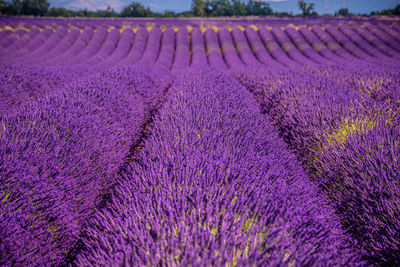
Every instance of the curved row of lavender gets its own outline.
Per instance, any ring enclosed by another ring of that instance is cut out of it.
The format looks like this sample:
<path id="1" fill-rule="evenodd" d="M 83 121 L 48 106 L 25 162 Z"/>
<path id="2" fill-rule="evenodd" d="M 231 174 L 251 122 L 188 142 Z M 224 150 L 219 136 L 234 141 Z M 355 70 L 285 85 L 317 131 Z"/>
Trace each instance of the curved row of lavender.
<path id="1" fill-rule="evenodd" d="M 38 266 L 63 264 L 77 246 L 79 233 L 87 218 L 91 216 L 96 207 L 103 205 L 119 171 L 130 152 L 131 147 L 139 142 L 144 127 L 169 83 L 159 79 L 157 74 L 146 68 L 122 68 L 112 71 L 108 71 L 87 79 L 78 79 L 63 88 L 51 88 L 59 92 L 28 105 L 11 115 L 5 115 L 0 118 L 2 127 L 0 137 L 1 172 L 0 181 L 0 190 L 2 194 L 0 222 L 2 226 L 0 232 L 1 239 L 0 248 L 2 265 L 33 265 Z"/>
<path id="2" fill-rule="evenodd" d="M 399 264 L 400 247 L 399 164 L 399 80 L 400 28 L 391 21 L 270 21 L 261 21 L 257 27 L 245 20 L 228 23 L 209 21 L 205 27 L 197 21 L 162 21 L 0 18 L 0 226 L 0 265 L 7 265 L 190 265 L 334 265 Z"/>
<path id="3" fill-rule="evenodd" d="M 395 264 L 399 262 L 400 212 L 399 196 L 400 188 L 400 165 L 397 158 L 400 152 L 399 89 L 399 70 L 388 69 L 372 70 L 372 66 L 366 65 L 361 71 L 335 66 L 324 67 L 311 71 L 313 74 L 283 70 L 283 71 L 248 69 L 237 71 L 234 74 L 255 96 L 264 111 L 270 115 L 273 122 L 280 130 L 280 134 L 294 151 L 311 178 L 328 197 L 331 204 L 336 210 L 343 224 L 354 238 L 358 240 L 363 254 L 371 262 L 382 264 Z"/>
<path id="4" fill-rule="evenodd" d="M 79 28 L 59 26 L 54 30 L 49 28 L 39 31 L 37 27 L 30 28 L 20 28 L 14 32 L 8 30 L 0 44 L 1 49 L 0 56 L 3 63 L 16 63 L 20 64 L 65 67 L 63 66 L 86 67 L 93 71 L 120 65 L 145 64 L 153 64 L 158 57 L 163 42 L 172 48 L 165 52 L 174 59 L 181 60 L 173 55 L 183 46 L 188 50 L 185 56 L 189 62 L 181 64 L 181 69 L 190 65 L 196 65 L 198 61 L 206 61 L 210 65 L 221 68 L 235 68 L 253 65 L 282 66 L 292 68 L 299 68 L 330 64 L 350 65 L 362 61 L 380 64 L 396 65 L 400 55 L 400 34 L 394 26 L 390 27 L 382 23 L 374 25 L 368 23 L 363 27 L 355 25 L 351 26 L 342 23 L 337 25 L 325 25 L 323 29 L 317 25 L 307 27 L 302 25 L 297 29 L 290 26 L 283 28 L 276 26 L 269 29 L 260 25 L 256 31 L 251 25 L 244 29 L 233 27 L 230 31 L 222 26 L 217 32 L 212 28 L 202 29 L 203 33 L 199 42 L 205 53 L 201 54 L 202 59 L 197 59 L 198 44 L 197 28 L 186 33 L 186 37 L 182 36 L 184 27 L 177 31 L 170 27 L 158 28 L 148 28 L 125 26 L 119 29 L 114 26 L 101 26 L 97 27 L 89 26 Z M 163 68 L 167 69 L 176 68 L 173 61 L 169 60 Z M 165 34 L 172 36 L 163 38 Z M 178 39 L 181 44 L 177 45 Z"/>
<path id="5" fill-rule="evenodd" d="M 86 249 L 77 256 L 77 264 L 83 266 L 100 264 L 106 262 L 112 265 L 128 265 L 132 266 L 149 265 L 209 266 L 262 264 L 275 265 L 354 265 L 362 262 L 354 250 L 354 243 L 341 231 L 338 219 L 325 203 L 325 199 L 318 193 L 318 189 L 309 182 L 297 162 L 265 115 L 261 114 L 251 94 L 234 79 L 215 69 L 197 68 L 177 76 L 165 102 L 155 119 L 148 137 L 120 177 L 109 206 L 101 210 L 91 219 L 83 237 Z"/>

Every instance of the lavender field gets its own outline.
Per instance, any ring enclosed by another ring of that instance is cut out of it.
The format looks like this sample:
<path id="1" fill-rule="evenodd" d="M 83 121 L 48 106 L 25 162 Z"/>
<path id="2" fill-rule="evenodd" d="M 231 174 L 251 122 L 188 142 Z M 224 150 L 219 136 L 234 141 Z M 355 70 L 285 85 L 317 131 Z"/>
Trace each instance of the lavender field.
<path id="1" fill-rule="evenodd" d="M 400 21 L 393 18 L 315 19 L 90 19 L 26 18 L 0 17 L 0 266 L 353 266 L 400 266 Z"/>

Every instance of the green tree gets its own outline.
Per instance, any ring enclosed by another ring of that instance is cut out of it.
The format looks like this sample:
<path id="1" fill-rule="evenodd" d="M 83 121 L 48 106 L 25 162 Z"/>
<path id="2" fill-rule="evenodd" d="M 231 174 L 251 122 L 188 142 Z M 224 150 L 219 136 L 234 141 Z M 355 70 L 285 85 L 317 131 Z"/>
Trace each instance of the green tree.
<path id="1" fill-rule="evenodd" d="M 0 0 L 0 14 L 5 14 L 6 11 L 8 6 L 6 2 L 2 0 Z"/>
<path id="2" fill-rule="evenodd" d="M 201 17 L 203 17 L 207 15 L 207 12 L 208 2 L 203 0 L 194 0 L 192 1 L 191 10 L 194 16 Z"/>
<path id="3" fill-rule="evenodd" d="M 66 8 L 61 7 L 57 8 L 53 7 L 49 9 L 49 16 L 58 17 L 73 17 L 75 14 L 75 12 L 71 10 L 66 9 Z"/>
<path id="4" fill-rule="evenodd" d="M 176 17 L 176 13 L 172 11 L 167 10 L 163 12 L 161 16 L 161 17 L 166 18 L 172 18 Z"/>
<path id="5" fill-rule="evenodd" d="M 114 9 L 109 6 L 104 10 L 98 10 L 95 12 L 95 16 L 98 17 L 117 17 L 118 15 L 115 11 Z"/>
<path id="6" fill-rule="evenodd" d="M 240 0 L 232 0 L 232 15 L 237 16 L 243 16 L 248 15 L 247 12 L 246 8 L 246 4 Z"/>
<path id="7" fill-rule="evenodd" d="M 26 15 L 43 16 L 48 14 L 50 3 L 45 0 L 23 0 L 21 6 L 21 12 L 19 12 L 23 15 Z"/>
<path id="8" fill-rule="evenodd" d="M 132 3 L 125 7 L 123 9 L 120 14 L 121 17 L 148 17 L 152 16 L 152 11 L 148 8 L 145 7 L 141 4 L 136 2 L 132 2 Z"/>
<path id="9" fill-rule="evenodd" d="M 212 1 L 208 1 L 208 10 L 209 8 L 208 14 L 211 16 L 232 16 L 233 14 L 233 7 L 230 2 L 229 0 L 210 0 Z"/>
<path id="10" fill-rule="evenodd" d="M 298 3 L 298 7 L 302 10 L 302 14 L 305 16 L 313 15 L 317 15 L 317 14 L 314 10 L 314 3 L 307 3 L 303 0 L 299 0 Z"/>
<path id="11" fill-rule="evenodd" d="M 2 14 L 15 15 L 20 15 L 21 13 L 22 4 L 20 0 L 14 0 L 10 2 L 7 2 L 3 1 L 4 3 L 1 8 L 2 10 L 0 11 Z"/>
<path id="12" fill-rule="evenodd" d="M 247 14 L 248 15 L 254 15 L 259 16 L 272 15 L 273 13 L 273 11 L 269 4 L 263 1 L 257 0 L 249 0 L 249 1 L 246 6 Z"/>
<path id="13" fill-rule="evenodd" d="M 348 9 L 349 8 L 340 8 L 336 13 L 335 11 L 335 15 L 338 16 L 346 16 L 351 15 L 351 14 Z"/>
<path id="14" fill-rule="evenodd" d="M 383 10 L 381 11 L 371 12 L 371 15 L 400 15 L 400 4 L 395 7 L 396 8 Z"/>

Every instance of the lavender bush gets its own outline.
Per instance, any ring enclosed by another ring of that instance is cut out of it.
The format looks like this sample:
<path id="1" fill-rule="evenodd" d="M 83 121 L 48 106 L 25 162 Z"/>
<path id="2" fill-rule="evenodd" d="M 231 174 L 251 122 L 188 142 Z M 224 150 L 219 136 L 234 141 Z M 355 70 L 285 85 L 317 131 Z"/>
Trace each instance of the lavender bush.
<path id="1" fill-rule="evenodd" d="M 400 265 L 399 142 L 400 126 L 400 27 L 396 18 L 371 17 L 291 19 L 287 18 L 161 19 L 105 19 L 26 17 L 15 18 L 2 16 L 0 22 L 0 266 L 159 266 L 375 266 Z"/>
<path id="2" fill-rule="evenodd" d="M 56 265 L 62 264 L 75 248 L 80 230 L 86 219 L 91 216 L 97 206 L 101 207 L 107 197 L 107 191 L 113 186 L 115 176 L 129 154 L 132 145 L 138 142 L 142 130 L 152 111 L 156 106 L 168 83 L 156 78 L 157 74 L 145 69 L 134 69 L 126 68 L 103 73 L 91 79 L 74 82 L 54 96 L 35 103 L 10 116 L 2 116 L 1 121 L 0 152 L 1 158 L 0 167 L 1 217 L 0 244 L 1 264 Z"/>
<path id="3" fill-rule="evenodd" d="M 233 79 L 214 69 L 196 69 L 177 77 L 164 105 L 156 117 L 148 138 L 119 178 L 110 205 L 99 211 L 90 222 L 83 237 L 87 249 L 77 257 L 77 265 L 94 265 L 105 262 L 115 265 L 238 265 L 259 264 L 312 265 L 361 264 L 360 259 L 354 252 L 353 241 L 347 237 L 340 228 L 337 219 L 315 187 L 308 180 L 294 158 L 280 139 L 274 128 L 260 112 L 251 95 Z"/>

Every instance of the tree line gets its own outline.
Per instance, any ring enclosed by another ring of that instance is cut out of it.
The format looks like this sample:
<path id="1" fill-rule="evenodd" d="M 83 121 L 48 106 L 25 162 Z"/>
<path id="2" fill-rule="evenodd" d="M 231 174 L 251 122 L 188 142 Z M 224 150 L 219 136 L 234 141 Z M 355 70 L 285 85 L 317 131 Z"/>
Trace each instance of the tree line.
<path id="1" fill-rule="evenodd" d="M 0 14 L 20 16 L 21 15 L 46 16 L 61 17 L 162 17 L 166 18 L 181 17 L 207 17 L 230 16 L 268 16 L 272 15 L 283 16 L 293 16 L 292 12 L 274 12 L 268 3 L 261 0 L 250 0 L 246 1 L 238 0 L 192 0 L 191 8 L 190 10 L 178 13 L 171 11 L 165 11 L 161 13 L 153 11 L 137 2 L 133 2 L 123 8 L 121 12 L 116 12 L 113 8 L 109 7 L 104 10 L 91 11 L 86 9 L 77 11 L 70 10 L 62 7 L 50 7 L 50 3 L 46 0 L 16 0 L 8 1 L 0 0 Z M 318 15 L 314 8 L 314 3 L 308 3 L 303 0 L 299 0 L 298 4 L 303 16 L 316 16 Z M 389 9 L 370 13 L 370 15 L 400 15 L 400 4 L 393 9 Z M 346 8 L 340 8 L 334 15 L 345 16 L 354 15 Z"/>

